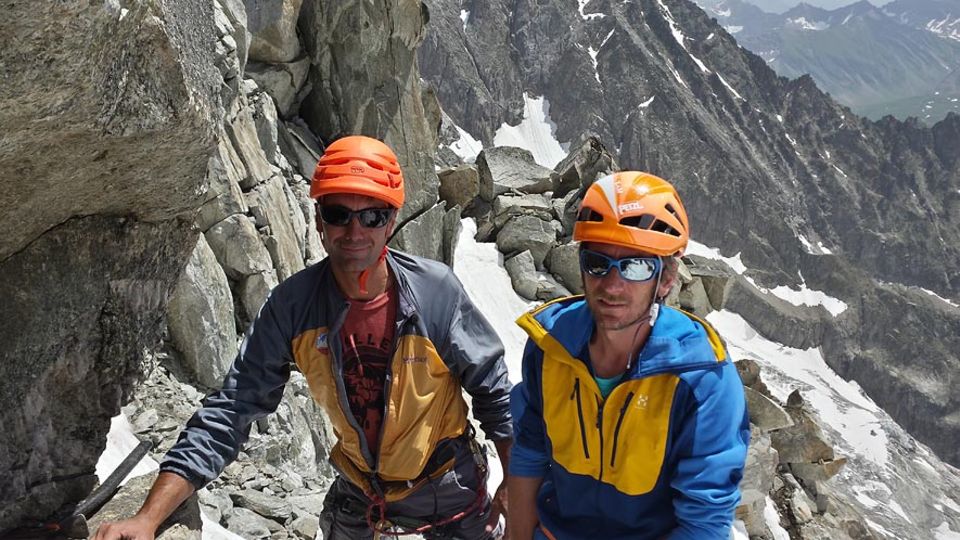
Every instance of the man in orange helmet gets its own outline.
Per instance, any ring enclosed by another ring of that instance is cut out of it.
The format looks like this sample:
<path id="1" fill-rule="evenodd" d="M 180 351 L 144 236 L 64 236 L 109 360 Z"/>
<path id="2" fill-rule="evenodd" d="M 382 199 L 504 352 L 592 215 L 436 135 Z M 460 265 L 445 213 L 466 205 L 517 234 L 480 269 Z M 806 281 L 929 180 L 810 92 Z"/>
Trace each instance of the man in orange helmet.
<path id="1" fill-rule="evenodd" d="M 506 512 L 506 483 L 501 485 L 492 501 L 485 489 L 487 461 L 473 435 L 461 389 L 471 394 L 474 414 L 486 436 L 493 441 L 506 471 L 512 433 L 509 406 L 510 387 L 499 338 L 468 297 L 452 271 L 443 264 L 388 249 L 386 245 L 404 201 L 404 178 L 394 153 L 382 141 L 352 135 L 333 142 L 321 157 L 311 182 L 311 197 L 317 200 L 317 224 L 328 258 L 294 275 L 274 289 L 254 321 L 220 391 L 207 397 L 161 465 L 161 472 L 140 512 L 131 519 L 102 527 L 95 539 L 152 538 L 157 526 L 196 489 L 212 481 L 235 458 L 248 435 L 251 422 L 276 410 L 293 365 L 304 374 L 315 400 L 326 410 L 339 440 L 329 457 L 339 474 L 328 493 L 320 517 L 324 540 L 371 538 L 389 530 L 419 533 L 428 538 L 492 538 L 499 517 Z"/>
<path id="2" fill-rule="evenodd" d="M 676 278 L 679 257 L 690 238 L 687 216 L 673 185 L 655 176 L 638 172 L 621 172 L 598 180 L 587 189 L 574 227 L 574 239 L 580 242 L 580 260 L 585 296 L 557 300 L 522 316 L 517 322 L 529 335 L 522 366 L 523 382 L 513 389 L 514 443 L 510 464 L 511 536 L 514 540 L 541 539 L 727 539 L 739 497 L 739 488 L 750 434 L 742 385 L 718 335 L 703 319 L 660 305 Z"/>

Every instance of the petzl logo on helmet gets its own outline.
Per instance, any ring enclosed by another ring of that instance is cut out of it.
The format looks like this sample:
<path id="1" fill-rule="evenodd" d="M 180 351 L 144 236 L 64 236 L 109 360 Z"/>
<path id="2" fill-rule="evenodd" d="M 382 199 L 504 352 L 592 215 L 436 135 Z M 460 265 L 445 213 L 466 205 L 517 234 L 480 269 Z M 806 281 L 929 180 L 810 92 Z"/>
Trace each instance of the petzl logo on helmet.
<path id="1" fill-rule="evenodd" d="M 323 333 L 318 335 L 315 341 L 315 348 L 320 352 L 325 353 L 329 353 L 328 338 L 328 333 Z"/>
<path id="2" fill-rule="evenodd" d="M 639 202 L 634 201 L 629 203 L 622 204 L 618 206 L 618 211 L 621 213 L 632 211 L 638 211 L 643 209 L 643 205 Z"/>

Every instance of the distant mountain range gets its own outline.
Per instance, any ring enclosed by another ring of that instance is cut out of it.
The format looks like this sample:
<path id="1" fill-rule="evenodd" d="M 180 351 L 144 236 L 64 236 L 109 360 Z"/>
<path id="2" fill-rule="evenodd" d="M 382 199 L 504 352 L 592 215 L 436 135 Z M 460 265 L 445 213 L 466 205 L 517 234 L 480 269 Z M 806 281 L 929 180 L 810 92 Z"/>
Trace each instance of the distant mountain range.
<path id="1" fill-rule="evenodd" d="M 881 7 L 875 6 L 865 0 L 829 11 L 803 2 L 780 14 L 771 13 L 743 0 L 696 0 L 698 4 L 728 30 L 741 45 L 760 56 L 781 75 L 796 77 L 806 73 L 811 75 L 821 88 L 859 113 L 874 118 L 890 114 L 900 118 L 914 116 L 932 124 L 951 111 L 960 111 L 960 0 L 897 0 Z"/>
<path id="2" fill-rule="evenodd" d="M 752 4 L 769 13 L 783 13 L 797 5 L 799 0 L 747 0 Z M 836 9 L 850 4 L 853 0 L 806 0 L 808 4 L 825 9 Z M 872 4 L 880 6 L 889 2 L 891 0 L 871 0 Z"/>

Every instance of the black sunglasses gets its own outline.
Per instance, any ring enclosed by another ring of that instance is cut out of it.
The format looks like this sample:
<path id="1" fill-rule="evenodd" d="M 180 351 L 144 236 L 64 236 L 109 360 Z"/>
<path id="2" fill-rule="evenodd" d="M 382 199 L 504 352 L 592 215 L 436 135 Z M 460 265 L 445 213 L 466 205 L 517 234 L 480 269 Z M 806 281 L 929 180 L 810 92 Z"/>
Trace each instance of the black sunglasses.
<path id="1" fill-rule="evenodd" d="M 621 277 L 629 281 L 642 282 L 649 280 L 658 274 L 661 268 L 661 260 L 657 257 L 628 257 L 617 259 L 598 252 L 585 249 L 580 250 L 580 264 L 583 271 L 591 276 L 598 277 L 606 276 L 613 268 L 617 268 Z"/>
<path id="2" fill-rule="evenodd" d="M 319 213 L 323 222 L 330 225 L 343 227 L 349 225 L 352 219 L 356 216 L 361 226 L 367 228 L 380 228 L 386 225 L 393 214 L 394 208 L 366 208 L 358 210 L 352 210 L 346 207 L 338 205 L 318 205 Z"/>

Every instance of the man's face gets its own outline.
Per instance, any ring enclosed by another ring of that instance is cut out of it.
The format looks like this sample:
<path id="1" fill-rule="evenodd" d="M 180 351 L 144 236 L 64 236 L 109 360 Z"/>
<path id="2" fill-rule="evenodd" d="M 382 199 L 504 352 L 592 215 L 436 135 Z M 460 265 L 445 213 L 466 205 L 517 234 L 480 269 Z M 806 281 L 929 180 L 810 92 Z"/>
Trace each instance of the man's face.
<path id="1" fill-rule="evenodd" d="M 396 217 L 396 211 L 393 211 L 386 224 L 381 227 L 363 227 L 358 216 L 352 216 L 346 225 L 334 225 L 324 221 L 318 207 L 317 225 L 325 249 L 329 255 L 332 265 L 337 269 L 349 272 L 360 272 L 370 267 L 376 262 L 392 232 Z M 381 209 L 390 209 L 390 205 L 380 200 L 365 196 L 344 194 L 336 194 L 323 197 L 318 203 L 319 207 L 338 207 L 352 211 L 374 208 Z"/>
<path id="2" fill-rule="evenodd" d="M 616 268 L 611 268 L 605 277 L 597 277 L 581 270 L 586 300 L 599 329 L 618 330 L 627 328 L 648 314 L 650 308 L 654 300 L 654 290 L 657 286 L 657 275 L 644 282 L 631 281 L 624 279 Z M 583 244 L 583 248 L 617 259 L 628 257 L 653 257 L 650 254 L 619 246 L 592 242 Z M 673 279 L 661 279 L 661 297 L 668 292 Z"/>

